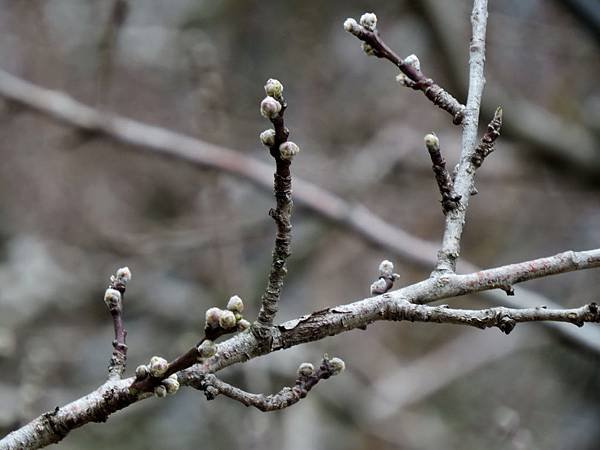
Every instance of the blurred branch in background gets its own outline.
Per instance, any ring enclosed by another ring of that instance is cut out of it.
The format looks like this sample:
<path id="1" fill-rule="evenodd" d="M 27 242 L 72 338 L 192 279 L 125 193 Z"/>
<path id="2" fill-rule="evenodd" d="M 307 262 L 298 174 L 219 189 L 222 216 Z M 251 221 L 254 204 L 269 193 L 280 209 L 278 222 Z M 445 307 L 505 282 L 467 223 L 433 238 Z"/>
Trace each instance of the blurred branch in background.
<path id="1" fill-rule="evenodd" d="M 93 136 L 109 138 L 133 148 L 172 158 L 176 158 L 198 166 L 209 167 L 240 177 L 264 189 L 271 190 L 272 169 L 266 164 L 235 151 L 161 128 L 96 110 L 80 103 L 63 93 L 47 90 L 0 71 L 0 96 L 15 105 L 41 113 L 51 119 Z M 425 269 L 431 269 L 436 263 L 437 245 L 414 236 L 401 229 L 386 222 L 360 204 L 351 204 L 331 193 L 311 183 L 295 177 L 294 198 L 305 207 L 322 217 L 356 233 L 371 243 L 392 252 L 400 257 Z M 508 297 L 500 291 L 483 292 L 482 296 L 490 302 L 515 308 L 522 307 L 533 308 L 542 304 L 554 309 L 560 309 L 559 305 L 543 296 L 521 287 L 518 299 Z M 586 329 L 577 330 L 559 323 L 550 322 L 546 325 L 556 330 L 566 339 L 600 354 L 600 330 L 590 327 Z M 464 260 L 458 267 L 462 272 L 478 272 L 478 267 Z"/>

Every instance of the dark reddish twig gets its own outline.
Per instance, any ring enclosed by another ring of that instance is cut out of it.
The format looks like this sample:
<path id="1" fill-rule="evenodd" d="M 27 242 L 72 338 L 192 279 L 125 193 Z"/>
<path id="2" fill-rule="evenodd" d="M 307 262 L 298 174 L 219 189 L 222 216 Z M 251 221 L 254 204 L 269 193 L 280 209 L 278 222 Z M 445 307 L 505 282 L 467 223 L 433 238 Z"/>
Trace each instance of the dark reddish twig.
<path id="1" fill-rule="evenodd" d="M 446 168 L 446 162 L 442 156 L 439 143 L 439 139 L 433 134 L 429 134 L 425 136 L 425 143 L 431 158 L 432 164 L 432 168 L 434 172 L 436 181 L 442 198 L 441 202 L 444 215 L 458 206 L 461 196 L 456 194 L 454 190 L 454 184 Z"/>
<path id="2" fill-rule="evenodd" d="M 484 134 L 478 146 L 476 147 L 475 152 L 471 160 L 476 169 L 480 167 L 487 156 L 494 151 L 494 145 L 497 138 L 499 137 L 503 119 L 502 108 L 498 107 L 495 112 L 493 119 L 488 125 L 487 130 Z"/>
<path id="3" fill-rule="evenodd" d="M 113 348 L 113 352 L 108 367 L 109 379 L 119 379 L 124 372 L 126 365 L 128 346 L 127 348 L 126 341 L 127 332 L 124 327 L 122 315 L 123 311 L 123 298 L 126 290 L 126 286 L 131 277 L 131 273 L 129 268 L 125 267 L 117 270 L 115 275 L 111 276 L 110 283 L 105 293 L 104 299 L 112 318 L 115 337 L 112 344 Z"/>

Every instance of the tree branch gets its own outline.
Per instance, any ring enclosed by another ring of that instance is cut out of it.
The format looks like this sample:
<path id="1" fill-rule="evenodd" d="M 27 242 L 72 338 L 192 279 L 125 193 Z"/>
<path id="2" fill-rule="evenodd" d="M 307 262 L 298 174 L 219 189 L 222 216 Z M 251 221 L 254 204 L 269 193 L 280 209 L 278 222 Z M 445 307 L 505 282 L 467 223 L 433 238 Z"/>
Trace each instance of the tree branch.
<path id="1" fill-rule="evenodd" d="M 484 72 L 485 50 L 485 40 L 487 21 L 487 0 L 475 0 L 471 17 L 472 33 L 469 64 L 470 68 L 468 99 L 464 115 L 461 156 L 454 184 L 456 195 L 461 197 L 459 207 L 454 209 L 447 214 L 442 246 L 438 254 L 437 272 L 454 272 L 456 268 L 456 262 L 460 253 L 460 243 L 470 196 L 474 186 L 474 178 L 475 168 L 472 161 L 476 145 L 479 114 L 482 95 L 485 82 Z"/>
<path id="2" fill-rule="evenodd" d="M 131 278 L 131 271 L 126 267 L 117 270 L 116 274 L 111 276 L 109 286 L 105 293 L 104 299 L 113 320 L 115 338 L 113 342 L 113 353 L 108 367 L 109 379 L 120 379 L 125 370 L 127 357 L 127 350 L 126 339 L 127 333 L 124 327 L 122 318 L 123 306 L 123 300 L 127 284 Z"/>
<path id="3" fill-rule="evenodd" d="M 206 374 L 201 381 L 192 385 L 197 388 L 204 391 L 208 400 L 213 400 L 217 395 L 222 394 L 247 406 L 252 406 L 264 412 L 280 410 L 295 404 L 307 396 L 308 392 L 320 381 L 338 374 L 344 369 L 345 365 L 341 359 L 324 357 L 320 366 L 316 371 L 312 365 L 308 363 L 301 364 L 298 370 L 298 377 L 293 387 L 286 387 L 277 393 L 270 395 L 248 393 L 219 379 L 213 374 Z"/>
<path id="4" fill-rule="evenodd" d="M 165 157 L 169 157 L 201 167 L 209 167 L 244 179 L 263 189 L 273 189 L 271 166 L 237 152 L 159 127 L 149 125 L 113 114 L 102 112 L 81 103 L 63 93 L 42 88 L 0 70 L 0 96 L 17 105 L 42 114 L 52 120 L 96 136 L 102 136 L 131 147 Z M 375 215 L 362 205 L 352 204 L 333 194 L 311 183 L 295 177 L 294 184 L 294 199 L 320 216 L 356 233 L 371 243 L 385 249 L 425 269 L 429 269 L 436 264 L 437 244 L 410 234 Z M 511 307 L 527 306 L 532 307 L 542 304 L 555 308 L 561 308 L 550 300 L 536 293 L 521 288 L 518 303 L 494 290 L 482 293 L 489 301 Z M 594 330 L 576 331 L 559 323 L 550 322 L 546 324 L 567 339 L 600 354 L 600 331 Z M 463 260 L 460 266 L 463 272 L 477 272 L 480 268 Z"/>

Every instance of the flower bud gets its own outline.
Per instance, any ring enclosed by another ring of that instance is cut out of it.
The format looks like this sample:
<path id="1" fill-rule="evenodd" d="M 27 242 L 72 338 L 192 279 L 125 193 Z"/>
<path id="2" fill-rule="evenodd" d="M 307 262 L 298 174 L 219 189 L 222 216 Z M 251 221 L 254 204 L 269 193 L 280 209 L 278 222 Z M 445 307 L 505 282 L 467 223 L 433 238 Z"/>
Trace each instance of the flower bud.
<path id="1" fill-rule="evenodd" d="M 109 288 L 105 291 L 104 300 L 105 304 L 106 304 L 110 311 L 116 310 L 121 308 L 121 303 L 122 299 L 121 294 L 118 290 Z"/>
<path id="2" fill-rule="evenodd" d="M 262 101 L 260 105 L 260 111 L 262 116 L 266 118 L 271 119 L 275 118 L 281 110 L 282 106 L 276 99 L 270 96 L 266 96 Z"/>
<path id="3" fill-rule="evenodd" d="M 375 51 L 371 45 L 365 42 L 364 41 L 361 45 L 361 47 L 364 52 L 365 53 L 370 56 L 375 54 Z"/>
<path id="4" fill-rule="evenodd" d="M 126 284 L 130 281 L 132 277 L 132 273 L 128 267 L 124 267 L 119 269 L 118 269 L 116 273 L 116 280 L 122 283 L 122 284 Z"/>
<path id="5" fill-rule="evenodd" d="M 420 62 L 418 58 L 415 54 L 411 54 L 404 59 L 404 63 L 413 67 L 418 71 L 420 71 Z"/>
<path id="6" fill-rule="evenodd" d="M 197 347 L 198 355 L 199 353 L 199 358 L 209 358 L 215 355 L 217 351 L 217 345 L 211 340 L 205 340 Z"/>
<path id="7" fill-rule="evenodd" d="M 343 360 L 339 358 L 335 357 L 329 360 L 329 366 L 333 375 L 336 375 L 340 373 L 345 370 L 345 364 Z"/>
<path id="8" fill-rule="evenodd" d="M 223 311 L 219 320 L 219 325 L 224 329 L 229 329 L 233 328 L 236 324 L 236 320 L 235 316 L 233 312 L 228 310 L 224 310 L 226 311 Z"/>
<path id="9" fill-rule="evenodd" d="M 434 134 L 427 134 L 424 138 L 424 140 L 425 144 L 428 149 L 438 149 L 439 147 L 439 138 Z"/>
<path id="10" fill-rule="evenodd" d="M 172 374 L 172 375 L 162 381 L 161 384 L 165 386 L 167 394 L 171 395 L 177 392 L 180 386 L 178 379 L 176 374 Z"/>
<path id="11" fill-rule="evenodd" d="M 235 295 L 229 299 L 229 300 L 227 304 L 227 309 L 235 313 L 239 313 L 243 312 L 244 306 L 243 301 L 239 296 Z"/>
<path id="12" fill-rule="evenodd" d="M 370 294 L 373 295 L 379 295 L 384 293 L 387 292 L 388 288 L 388 283 L 385 279 L 381 278 L 378 279 L 370 285 Z"/>
<path id="13" fill-rule="evenodd" d="M 157 356 L 153 356 L 150 361 L 148 368 L 151 375 L 157 378 L 162 376 L 166 372 L 168 368 L 168 364 L 167 360 L 161 357 Z"/>
<path id="14" fill-rule="evenodd" d="M 146 378 L 149 372 L 148 367 L 145 365 L 140 365 L 136 368 L 135 373 L 136 379 L 140 380 Z"/>
<path id="15" fill-rule="evenodd" d="M 361 16 L 360 21 L 360 25 L 361 25 L 368 30 L 373 31 L 375 30 L 377 22 L 377 18 L 375 14 L 373 13 L 366 13 Z"/>
<path id="16" fill-rule="evenodd" d="M 379 274 L 384 277 L 391 278 L 393 275 L 394 266 L 392 262 L 388 260 L 384 260 L 380 263 L 379 268 Z"/>
<path id="17" fill-rule="evenodd" d="M 301 377 L 308 377 L 314 374 L 314 368 L 313 364 L 305 362 L 301 364 L 300 365 L 298 369 L 298 376 Z"/>
<path id="18" fill-rule="evenodd" d="M 285 160 L 292 160 L 295 155 L 299 153 L 300 149 L 296 143 L 288 141 L 281 144 L 279 148 L 280 157 Z"/>
<path id="19" fill-rule="evenodd" d="M 347 18 L 344 22 L 344 30 L 353 34 L 355 34 L 359 31 L 359 26 L 355 19 L 351 18 Z"/>
<path id="20" fill-rule="evenodd" d="M 276 134 L 275 130 L 271 129 L 267 129 L 260 133 L 260 140 L 262 144 L 268 147 L 274 146 L 275 142 L 275 138 Z"/>
<path id="21" fill-rule="evenodd" d="M 219 321 L 221 317 L 223 311 L 219 308 L 215 307 L 211 307 L 206 311 L 205 316 L 206 326 L 210 327 L 211 328 L 217 328 L 219 325 Z"/>
<path id="22" fill-rule="evenodd" d="M 154 393 L 158 398 L 162 398 L 166 397 L 167 393 L 167 389 L 164 385 L 160 384 L 154 388 Z"/>
<path id="23" fill-rule="evenodd" d="M 247 320 L 246 319 L 242 319 L 237 322 L 237 327 L 238 331 L 244 331 L 250 328 L 251 327 L 251 323 Z"/>
<path id="24" fill-rule="evenodd" d="M 274 97 L 272 98 L 280 99 L 282 95 L 283 89 L 283 85 L 279 80 L 275 79 L 268 79 L 264 87 L 267 96 Z"/>

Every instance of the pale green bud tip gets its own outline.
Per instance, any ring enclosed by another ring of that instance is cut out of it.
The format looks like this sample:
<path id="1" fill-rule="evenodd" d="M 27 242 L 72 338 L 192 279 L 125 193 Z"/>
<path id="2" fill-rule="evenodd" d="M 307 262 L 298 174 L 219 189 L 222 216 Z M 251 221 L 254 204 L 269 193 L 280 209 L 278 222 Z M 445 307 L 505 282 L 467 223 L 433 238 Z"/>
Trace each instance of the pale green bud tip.
<path id="1" fill-rule="evenodd" d="M 237 322 L 237 327 L 239 331 L 244 331 L 250 328 L 251 324 L 248 320 L 244 319 L 242 319 Z"/>
<path id="2" fill-rule="evenodd" d="M 270 96 L 266 96 L 262 101 L 260 105 L 260 111 L 262 116 L 269 119 L 275 118 L 281 110 L 282 106 L 276 99 Z"/>
<path id="3" fill-rule="evenodd" d="M 117 270 L 116 275 L 117 280 L 123 283 L 123 284 L 127 284 L 131 279 L 132 278 L 132 274 L 129 268 L 128 267 L 124 267 Z"/>
<path id="4" fill-rule="evenodd" d="M 361 16 L 360 21 L 360 25 L 361 25 L 368 30 L 373 31 L 375 30 L 377 23 L 377 18 L 375 14 L 373 13 L 366 13 Z"/>
<path id="5" fill-rule="evenodd" d="M 439 139 L 435 134 L 431 133 L 432 134 L 427 134 L 424 138 L 424 140 L 425 144 L 428 149 L 434 149 L 439 148 Z"/>
<path id="6" fill-rule="evenodd" d="M 306 377 L 310 376 L 314 374 L 314 368 L 313 364 L 305 362 L 301 364 L 300 365 L 298 369 L 298 376 L 305 377 Z"/>
<path id="7" fill-rule="evenodd" d="M 292 160 L 295 155 L 299 153 L 300 149 L 296 143 L 290 141 L 282 143 L 279 147 L 280 157 L 285 160 Z"/>
<path id="8" fill-rule="evenodd" d="M 136 379 L 142 379 L 146 378 L 149 372 L 148 367 L 145 365 L 141 365 L 137 367 L 135 371 Z"/>
<path id="9" fill-rule="evenodd" d="M 177 392 L 180 386 L 180 383 L 178 382 L 177 375 L 173 374 L 167 378 L 160 383 L 164 386 L 165 386 L 167 394 L 171 395 Z"/>
<path id="10" fill-rule="evenodd" d="M 362 50 L 368 55 L 374 55 L 375 53 L 374 49 L 373 48 L 371 45 L 365 42 L 364 41 L 361 45 Z"/>
<path id="11" fill-rule="evenodd" d="M 268 147 L 272 147 L 275 143 L 275 139 L 276 133 L 274 129 L 267 129 L 260 133 L 260 140 L 262 144 Z"/>
<path id="12" fill-rule="evenodd" d="M 226 310 L 224 311 L 223 311 L 219 320 L 219 324 L 222 328 L 226 329 L 230 329 L 234 327 L 236 324 L 236 320 L 235 315 L 232 311 Z"/>
<path id="13" fill-rule="evenodd" d="M 404 59 L 404 63 L 413 67 L 418 71 L 420 71 L 420 62 L 418 58 L 415 54 L 410 55 Z"/>
<path id="14" fill-rule="evenodd" d="M 162 398 L 166 397 L 167 393 L 167 389 L 164 385 L 160 384 L 154 388 L 154 393 L 158 398 Z"/>
<path id="15" fill-rule="evenodd" d="M 282 94 L 283 90 L 283 86 L 281 82 L 279 80 L 275 79 L 268 79 L 264 87 L 266 95 L 272 97 L 276 98 L 280 98 Z"/>
<path id="16" fill-rule="evenodd" d="M 229 300 L 227 304 L 227 309 L 235 313 L 242 313 L 244 308 L 243 300 L 238 296 L 234 294 Z"/>
<path id="17" fill-rule="evenodd" d="M 161 357 L 157 356 L 153 356 L 150 361 L 148 368 L 150 373 L 154 377 L 161 377 L 166 372 L 168 368 L 168 364 L 167 360 Z"/>
<path id="18" fill-rule="evenodd" d="M 213 341 L 209 340 L 204 340 L 197 348 L 198 353 L 200 358 L 209 358 L 215 355 L 217 351 L 217 346 Z"/>
<path id="19" fill-rule="evenodd" d="M 340 373 L 345 370 L 345 364 L 343 360 L 339 358 L 335 357 L 329 360 L 329 365 L 332 371 L 332 375 L 336 375 Z"/>
<path id="20" fill-rule="evenodd" d="M 359 28 L 359 26 L 356 20 L 352 18 L 347 18 L 344 22 L 344 30 L 353 34 L 357 32 Z"/>
<path id="21" fill-rule="evenodd" d="M 392 262 L 388 260 L 384 260 L 380 263 L 379 268 L 379 272 L 380 276 L 391 277 L 393 274 L 394 266 Z"/>
<path id="22" fill-rule="evenodd" d="M 211 328 L 217 328 L 219 325 L 219 321 L 221 317 L 223 311 L 219 308 L 215 307 L 212 307 L 207 310 L 205 314 L 206 325 Z"/>
<path id="23" fill-rule="evenodd" d="M 121 294 L 118 290 L 110 288 L 109 288 L 105 291 L 104 300 L 105 304 L 111 309 L 113 308 L 120 307 L 119 306 L 121 302 Z"/>

